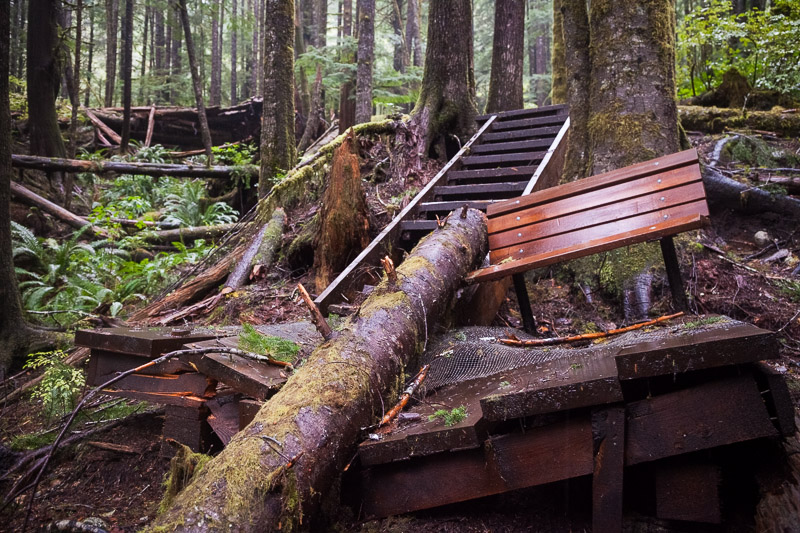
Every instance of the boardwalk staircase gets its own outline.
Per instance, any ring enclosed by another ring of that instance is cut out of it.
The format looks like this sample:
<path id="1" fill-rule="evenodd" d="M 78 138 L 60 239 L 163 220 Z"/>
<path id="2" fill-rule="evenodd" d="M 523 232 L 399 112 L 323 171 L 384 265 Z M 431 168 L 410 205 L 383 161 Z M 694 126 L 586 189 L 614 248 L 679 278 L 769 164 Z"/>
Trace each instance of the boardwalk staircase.
<path id="1" fill-rule="evenodd" d="M 554 185 L 558 182 L 564 159 L 569 121 L 567 105 L 557 105 L 537 108 L 509 111 L 477 117 L 477 132 L 441 170 L 361 253 L 314 301 L 323 313 L 335 312 L 346 314 L 351 302 L 357 302 L 377 279 L 371 272 L 384 256 L 391 256 L 397 265 L 402 259 L 402 251 L 408 251 L 425 235 L 437 227 L 437 216 L 441 221 L 452 211 L 465 205 L 484 211 L 493 203 L 537 191 Z"/>

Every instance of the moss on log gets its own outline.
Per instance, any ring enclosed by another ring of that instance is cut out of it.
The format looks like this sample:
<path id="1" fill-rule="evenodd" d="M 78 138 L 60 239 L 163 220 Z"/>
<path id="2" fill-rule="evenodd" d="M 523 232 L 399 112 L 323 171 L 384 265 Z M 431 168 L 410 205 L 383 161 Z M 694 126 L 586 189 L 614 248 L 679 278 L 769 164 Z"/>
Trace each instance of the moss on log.
<path id="1" fill-rule="evenodd" d="M 148 531 L 291 531 L 314 525 L 319 507 L 349 460 L 360 435 L 360 428 L 373 423 L 382 415 L 380 397 L 398 385 L 405 367 L 423 350 L 429 332 L 448 313 L 464 275 L 483 258 L 487 244 L 486 219 L 481 212 L 471 209 L 466 218 L 450 217 L 446 226 L 424 238 L 397 269 L 397 283 L 382 282 L 363 304 L 358 313 L 347 321 L 339 336 L 316 349 L 278 394 L 266 403 L 249 426 L 234 437 L 222 453 L 207 464 L 187 488 L 176 497 L 172 506 L 149 527 Z M 274 450 L 274 440 L 281 444 L 281 455 Z M 291 467 L 287 466 L 287 458 L 297 458 Z"/>
<path id="2" fill-rule="evenodd" d="M 791 112 L 781 108 L 776 108 L 770 111 L 749 111 L 742 115 L 741 109 L 732 109 L 712 107 L 688 106 L 679 106 L 679 115 L 681 124 L 685 129 L 710 133 L 719 133 L 725 130 L 734 129 L 746 129 L 766 131 L 789 137 L 800 135 L 800 115 L 797 111 Z"/>

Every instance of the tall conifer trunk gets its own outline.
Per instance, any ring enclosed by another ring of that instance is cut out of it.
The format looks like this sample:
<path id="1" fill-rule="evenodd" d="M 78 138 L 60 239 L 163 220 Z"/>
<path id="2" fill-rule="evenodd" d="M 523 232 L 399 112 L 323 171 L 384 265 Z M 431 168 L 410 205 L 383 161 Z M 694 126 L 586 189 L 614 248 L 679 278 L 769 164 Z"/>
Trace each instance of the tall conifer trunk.
<path id="1" fill-rule="evenodd" d="M 486 108 L 487 113 L 517 109 L 521 109 L 523 105 L 523 78 L 525 3 L 519 0 L 496 0 L 495 5 L 495 14 L 492 59 L 488 98 Z"/>
<path id="2" fill-rule="evenodd" d="M 422 54 L 422 49 L 420 37 L 420 7 L 419 0 L 407 0 L 406 29 L 406 46 L 409 48 L 407 52 L 410 64 L 417 66 L 422 66 L 423 59 Z"/>
<path id="3" fill-rule="evenodd" d="M 212 11 L 211 24 L 212 41 L 211 48 L 211 70 L 209 94 L 209 105 L 218 107 L 221 103 L 221 73 L 222 65 L 221 50 L 219 45 L 220 33 L 219 13 L 220 9 L 220 0 L 213 0 L 211 7 Z"/>
<path id="4" fill-rule="evenodd" d="M 238 103 L 238 92 L 237 69 L 237 51 L 238 41 L 237 37 L 239 21 L 238 22 L 237 5 L 237 0 L 233 0 L 230 25 L 232 29 L 231 34 L 231 63 L 230 86 L 230 105 L 233 106 Z"/>
<path id="5" fill-rule="evenodd" d="M 589 91 L 592 72 L 592 66 L 590 58 L 590 38 L 588 14 L 585 0 L 560 0 L 562 4 L 564 36 L 564 51 L 567 76 L 567 102 L 570 107 L 570 133 L 562 181 L 567 182 L 586 177 L 589 171 L 589 145 L 588 124 L 590 109 Z"/>
<path id="6" fill-rule="evenodd" d="M 180 83 L 182 79 L 182 60 L 180 52 L 182 44 L 181 33 L 182 33 L 179 6 L 171 0 L 169 6 L 170 26 L 170 81 L 171 85 L 170 96 L 170 102 L 176 105 L 179 103 L 180 91 Z"/>
<path id="7" fill-rule="evenodd" d="M 355 120 L 356 124 L 368 122 L 372 119 L 372 79 L 374 55 L 374 34 L 375 0 L 357 0 L 358 40 L 356 87 Z"/>
<path id="8" fill-rule="evenodd" d="M 355 124 L 355 86 L 352 80 L 348 78 L 342 85 L 340 90 L 339 105 L 339 132 L 343 133 L 349 128 Z M 352 12 L 353 5 L 352 0 L 343 0 L 342 5 L 342 37 L 353 37 Z M 354 59 L 352 54 L 347 54 L 341 58 L 341 61 L 351 63 Z"/>
<path id="9" fill-rule="evenodd" d="M 551 100 L 553 104 L 562 104 L 567 102 L 567 79 L 564 40 L 563 18 L 562 7 L 562 0 L 553 0 L 553 40 L 551 61 L 552 63 L 552 79 Z"/>
<path id="10" fill-rule="evenodd" d="M 89 107 L 90 96 L 93 78 L 92 72 L 93 62 L 93 57 L 95 45 L 94 40 L 95 10 L 90 8 L 89 11 L 89 32 L 90 30 L 88 45 L 88 54 L 86 70 L 86 74 L 87 78 L 86 83 L 86 88 L 84 96 L 84 107 Z"/>
<path id="11" fill-rule="evenodd" d="M 105 107 L 111 107 L 114 103 L 114 95 L 116 80 L 117 58 L 117 42 L 119 7 L 119 0 L 105 0 L 106 16 L 106 77 L 104 103 Z"/>
<path id="12" fill-rule="evenodd" d="M 132 60 L 133 38 L 133 0 L 125 0 L 125 9 L 122 38 L 123 42 L 123 51 L 121 72 L 123 80 L 123 120 L 121 134 L 120 152 L 123 154 L 127 153 L 130 139 L 131 101 L 132 97 Z"/>

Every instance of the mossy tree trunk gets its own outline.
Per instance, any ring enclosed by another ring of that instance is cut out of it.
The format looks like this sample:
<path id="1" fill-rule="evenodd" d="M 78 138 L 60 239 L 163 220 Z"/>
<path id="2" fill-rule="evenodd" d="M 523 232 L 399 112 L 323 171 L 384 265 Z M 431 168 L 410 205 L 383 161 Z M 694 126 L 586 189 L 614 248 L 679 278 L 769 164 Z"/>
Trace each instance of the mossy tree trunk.
<path id="1" fill-rule="evenodd" d="M 287 171 L 293 167 L 296 157 L 294 113 L 294 4 L 293 0 L 266 0 L 264 14 L 265 25 L 264 68 L 264 94 L 269 96 L 264 98 L 262 114 L 261 141 L 261 165 L 259 183 L 259 197 L 264 198 L 272 188 L 273 180 L 279 173 Z"/>
<path id="2" fill-rule="evenodd" d="M 464 142 L 474 132 L 476 112 L 473 54 L 473 21 L 471 0 L 430 0 L 426 54 L 421 91 L 413 114 L 412 125 L 423 133 L 426 151 L 431 145 L 449 134 L 457 135 Z"/>
<path id="3" fill-rule="evenodd" d="M 334 152 L 331 170 L 320 213 L 320 227 L 313 244 L 315 252 L 314 259 L 315 279 L 317 292 L 324 290 L 335 276 L 347 265 L 348 261 L 369 244 L 369 230 L 368 212 L 364 192 L 362 188 L 356 137 L 351 129 L 340 146 Z"/>
<path id="4" fill-rule="evenodd" d="M 551 58 L 552 64 L 551 104 L 562 104 L 567 102 L 567 76 L 565 50 L 562 5 L 562 0 L 553 0 L 553 35 L 552 54 Z"/>
<path id="5" fill-rule="evenodd" d="M 122 96 L 123 104 L 123 120 L 121 132 L 120 152 L 123 154 L 127 153 L 130 140 L 131 105 L 132 95 L 132 62 L 133 40 L 133 0 L 125 0 L 125 9 L 123 21 L 122 38 L 123 46 L 121 71 L 123 86 L 123 92 Z"/>
<path id="6" fill-rule="evenodd" d="M 105 0 L 106 20 L 106 62 L 105 67 L 106 73 L 106 77 L 104 97 L 104 103 L 105 107 L 113 107 L 116 77 L 117 55 L 117 40 L 119 13 L 119 0 Z M 47 2 L 55 5 L 57 2 Z"/>
<path id="7" fill-rule="evenodd" d="M 172 506 L 149 527 L 149 531 L 293 531 L 302 527 L 322 529 L 316 521 L 319 507 L 351 457 L 363 427 L 375 422 L 382 415 L 380 398 L 392 386 L 396 387 L 405 368 L 425 345 L 428 332 L 447 314 L 462 278 L 485 254 L 487 238 L 485 216 L 470 209 L 466 218 L 452 216 L 445 227 L 425 237 L 397 270 L 398 280 L 393 285 L 386 281 L 380 284 L 363 304 L 358 314 L 347 321 L 340 335 L 318 347 L 277 394 L 266 403 L 250 425 L 232 439 L 225 449 L 205 466 L 187 488 L 177 495 Z M 276 454 L 266 437 L 280 441 L 284 457 L 298 458 L 291 468 L 287 468 L 287 459 Z"/>
<path id="8" fill-rule="evenodd" d="M 523 108 L 523 70 L 524 50 L 525 3 L 519 0 L 496 0 L 495 5 L 495 12 L 492 59 L 488 98 L 486 108 L 487 113 L 518 109 Z"/>
<path id="9" fill-rule="evenodd" d="M 372 82 L 374 55 L 374 34 L 375 0 L 357 0 L 358 39 L 356 87 L 355 114 L 355 124 L 370 122 L 372 117 Z"/>
<path id="10" fill-rule="evenodd" d="M 567 75 L 566 100 L 570 107 L 570 131 L 562 183 L 586 177 L 588 171 L 589 145 L 588 124 L 590 108 L 589 94 L 591 77 L 590 44 L 589 24 L 586 0 L 560 0 L 561 6 L 564 41 L 564 58 Z"/>
<path id="11" fill-rule="evenodd" d="M 590 94 L 591 108 L 588 127 L 591 150 L 591 174 L 597 174 L 678 151 L 679 147 L 677 107 L 675 97 L 675 12 L 672 0 L 650 0 L 646 2 L 619 2 L 612 0 L 592 1 L 590 15 L 592 78 Z"/>

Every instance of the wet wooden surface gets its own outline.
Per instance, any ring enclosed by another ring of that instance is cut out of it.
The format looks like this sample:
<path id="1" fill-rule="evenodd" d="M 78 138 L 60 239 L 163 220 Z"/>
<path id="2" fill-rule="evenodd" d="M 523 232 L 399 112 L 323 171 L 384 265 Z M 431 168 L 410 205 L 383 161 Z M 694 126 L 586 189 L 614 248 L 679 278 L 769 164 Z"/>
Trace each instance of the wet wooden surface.
<path id="1" fill-rule="evenodd" d="M 592 501 L 593 531 L 608 532 L 622 531 L 624 459 L 625 451 L 625 407 L 620 405 L 594 409 L 592 416 L 592 432 L 594 456 L 594 466 L 592 484 Z"/>
<path id="2" fill-rule="evenodd" d="M 655 468 L 656 514 L 659 519 L 688 521 L 715 524 L 720 524 L 722 517 L 720 494 L 721 474 L 718 466 L 690 457 L 660 462 Z"/>
<path id="3" fill-rule="evenodd" d="M 200 341 L 228 335 L 224 329 L 210 328 L 175 327 L 152 328 L 140 327 L 116 327 L 91 330 L 78 330 L 75 335 L 75 345 L 96 349 L 144 357 L 151 359 L 155 358 L 165 353 L 181 348 L 185 343 Z"/>

